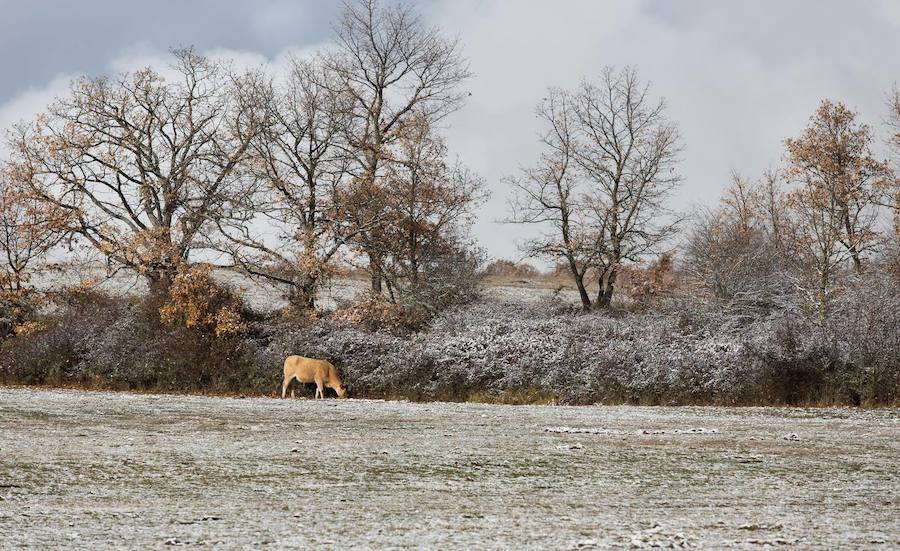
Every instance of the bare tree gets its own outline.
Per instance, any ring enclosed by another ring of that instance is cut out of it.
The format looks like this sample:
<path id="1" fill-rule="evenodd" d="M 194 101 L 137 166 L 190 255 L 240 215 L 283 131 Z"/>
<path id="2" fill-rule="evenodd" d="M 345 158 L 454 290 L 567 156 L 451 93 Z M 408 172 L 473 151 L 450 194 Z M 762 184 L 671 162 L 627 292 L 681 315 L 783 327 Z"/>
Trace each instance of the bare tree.
<path id="1" fill-rule="evenodd" d="M 700 213 L 688 237 L 685 249 L 684 271 L 700 296 L 708 296 L 718 303 L 740 315 L 764 312 L 780 304 L 780 297 L 788 292 L 790 270 L 786 256 L 782 254 L 782 243 L 790 241 L 785 234 L 784 196 L 779 187 L 776 173 L 769 172 L 761 182 L 753 183 L 735 173 L 731 184 L 717 207 Z"/>
<path id="2" fill-rule="evenodd" d="M 318 287 L 330 273 L 332 261 L 342 248 L 364 226 L 352 224 L 346 208 L 349 163 L 346 142 L 351 106 L 347 97 L 318 63 L 294 59 L 284 85 L 275 85 L 270 81 L 260 82 L 266 120 L 251 146 L 247 161 L 248 175 L 255 182 L 248 193 L 237 197 L 232 209 L 216 220 L 220 239 L 216 247 L 228 253 L 235 265 L 251 276 L 287 285 L 289 303 L 301 309 L 314 309 Z"/>
<path id="3" fill-rule="evenodd" d="M 617 276 L 622 265 L 659 251 L 658 247 L 674 234 L 677 224 L 666 207 L 666 200 L 681 181 L 675 170 L 680 150 L 678 129 L 665 118 L 663 100 L 653 102 L 648 95 L 648 86 L 641 84 L 635 70 L 627 68 L 621 71 L 605 68 L 598 83 L 583 81 L 575 91 L 552 90 L 537 112 L 548 128 L 542 139 L 545 149 L 537 166 L 510 181 L 517 192 L 512 204 L 512 222 L 550 224 L 550 233 L 525 245 L 528 254 L 566 260 L 569 266 L 585 309 L 608 306 L 612 300 Z M 592 303 L 584 284 L 585 274 L 592 269 L 597 273 L 598 294 Z"/>
<path id="4" fill-rule="evenodd" d="M 384 173 L 392 155 L 390 148 L 399 138 L 408 119 L 421 116 L 432 125 L 460 107 L 466 95 L 458 88 L 470 75 L 467 64 L 461 55 L 458 40 L 445 38 L 437 28 L 428 28 L 408 5 L 385 6 L 377 0 L 356 0 L 347 4 L 336 28 L 338 48 L 325 56 L 326 66 L 337 75 L 344 91 L 352 97 L 354 122 L 348 142 L 356 157 L 357 177 L 354 183 L 357 212 L 355 216 L 366 228 L 360 232 L 358 242 L 362 250 L 368 257 L 372 292 L 381 294 L 383 263 L 378 250 L 385 237 L 379 223 L 383 217 Z"/>
<path id="5" fill-rule="evenodd" d="M 403 132 L 394 147 L 392 158 L 385 175 L 385 182 L 391 192 L 385 197 L 386 224 L 382 228 L 385 240 L 379 245 L 379 254 L 390 300 L 411 299 L 431 312 L 437 311 L 446 302 L 438 296 L 456 292 L 451 282 L 461 273 L 449 264 L 458 260 L 471 267 L 470 256 L 465 253 L 467 235 L 474 218 L 473 209 L 485 197 L 483 181 L 460 163 L 448 163 L 446 145 L 441 136 L 435 133 L 424 117 L 413 117 L 404 124 Z M 439 292 L 434 291 L 439 287 L 444 288 Z"/>
<path id="6" fill-rule="evenodd" d="M 889 117 L 889 127 L 892 133 L 890 142 L 898 155 L 900 155 L 900 89 L 895 88 L 889 98 L 888 103 L 890 113 Z"/>
<path id="7" fill-rule="evenodd" d="M 166 79 L 150 68 L 131 74 L 77 80 L 68 96 L 59 99 L 31 124 L 21 126 L 12 138 L 14 171 L 45 204 L 67 211 L 71 228 L 116 265 L 132 269 L 146 277 L 152 291 L 166 291 L 179 264 L 187 260 L 210 216 L 240 182 L 239 168 L 255 133 L 257 102 L 244 94 L 253 88 L 226 74 L 223 67 L 189 49 L 173 51 L 175 79 Z"/>
<path id="8" fill-rule="evenodd" d="M 571 93 L 553 87 L 538 107 L 537 114 L 547 128 L 541 137 L 544 150 L 535 166 L 521 169 L 521 175 L 507 178 L 507 182 L 515 191 L 510 203 L 510 222 L 545 225 L 549 230 L 541 236 L 527 241 L 523 247 L 525 254 L 531 257 L 543 257 L 566 262 L 578 290 L 584 309 L 589 309 L 592 303 L 585 284 L 586 271 L 595 266 L 600 255 L 606 253 L 603 238 L 590 223 L 590 218 L 579 196 L 579 184 L 584 185 L 580 180 L 575 160 L 576 132 Z"/>
<path id="9" fill-rule="evenodd" d="M 889 115 L 888 126 L 891 133 L 889 143 L 894 153 L 894 181 L 890 183 L 885 191 L 886 201 L 887 206 L 893 210 L 894 216 L 894 221 L 895 241 L 900 243 L 900 89 L 895 88 L 892 94 L 889 98 Z"/>
<path id="10" fill-rule="evenodd" d="M 889 117 L 887 122 L 890 133 L 889 143 L 894 155 L 893 159 L 894 163 L 895 178 L 893 183 L 885 192 L 885 203 L 893 212 L 893 237 L 887 242 L 889 268 L 895 274 L 900 276 L 900 88 L 895 87 L 888 99 Z"/>
<path id="11" fill-rule="evenodd" d="M 680 150 L 678 129 L 664 117 L 664 100 L 653 102 L 647 95 L 649 86 L 640 84 L 635 69 L 626 69 L 617 73 L 607 67 L 598 86 L 584 82 L 576 98 L 576 119 L 583 130 L 582 144 L 575 153 L 579 165 L 593 184 L 587 193 L 588 204 L 593 214 L 595 224 L 608 244 L 608 254 L 600 255 L 598 305 L 607 306 L 612 299 L 617 272 L 623 262 L 639 260 L 641 256 L 658 251 L 657 247 L 676 232 L 676 223 L 663 221 L 668 212 L 665 202 L 681 180 L 675 170 Z"/>

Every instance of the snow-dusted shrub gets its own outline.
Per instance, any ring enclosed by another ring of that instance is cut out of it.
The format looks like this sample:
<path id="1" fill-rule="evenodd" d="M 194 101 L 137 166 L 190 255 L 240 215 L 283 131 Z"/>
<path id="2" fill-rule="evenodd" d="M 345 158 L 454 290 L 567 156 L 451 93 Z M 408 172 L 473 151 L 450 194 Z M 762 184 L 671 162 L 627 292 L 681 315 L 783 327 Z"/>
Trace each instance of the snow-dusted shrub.
<path id="1" fill-rule="evenodd" d="M 162 323 L 154 305 L 102 297 L 78 298 L 42 322 L 43 328 L 35 333 L 9 338 L 0 345 L 0 377 L 3 381 L 54 384 L 78 383 L 101 387 L 276 394 L 280 389 L 284 357 L 295 354 L 328 359 L 336 365 L 353 397 L 403 397 L 422 400 L 504 399 L 509 396 L 555 397 L 561 403 L 625 402 L 658 404 L 681 403 L 771 404 L 812 403 L 897 403 L 900 374 L 900 293 L 894 279 L 865 277 L 834 299 L 830 317 L 823 320 L 799 307 L 758 318 L 732 315 L 728 310 L 699 306 L 682 297 L 669 297 L 652 311 L 583 312 L 552 300 L 525 303 L 484 300 L 444 311 L 419 333 L 391 334 L 327 318 L 287 319 L 275 316 L 253 320 L 244 335 L 227 338 Z"/>
<path id="2" fill-rule="evenodd" d="M 825 400 L 833 391 L 830 387 L 831 374 L 842 365 L 834 348 L 830 346 L 824 328 L 805 316 L 787 313 L 782 315 L 759 321 L 751 326 L 744 335 L 744 349 L 741 360 L 747 366 L 752 376 L 743 382 L 745 392 L 756 396 L 759 401 L 764 402 L 795 404 Z"/>
<path id="3" fill-rule="evenodd" d="M 471 306 L 452 310 L 437 318 L 428 330 L 410 340 L 421 356 L 433 364 L 433 381 L 455 396 L 478 393 L 498 394 L 515 391 L 535 390 L 555 396 L 564 403 L 584 403 L 602 400 L 655 402 L 709 400 L 728 395 L 737 384 L 734 376 L 723 374 L 723 366 L 735 366 L 741 346 L 731 334 L 712 333 L 709 329 L 687 326 L 677 316 L 641 315 L 612 316 L 606 313 L 581 314 L 573 310 L 561 309 L 551 303 L 521 304 L 483 302 Z M 708 327 L 724 327 L 721 323 L 710 321 Z"/>
<path id="4" fill-rule="evenodd" d="M 532 305 L 482 302 L 463 308 L 455 309 L 439 317 L 427 331 L 418 337 L 433 357 L 438 371 L 456 373 L 456 379 L 463 382 L 471 392 L 548 387 L 548 378 L 565 364 L 566 337 L 564 319 L 553 315 L 544 304 Z"/>
<path id="5" fill-rule="evenodd" d="M 103 295 L 91 293 L 75 293 L 60 296 L 61 309 L 48 319 L 42 320 L 41 330 L 18 335 L 0 343 L 0 380 L 13 383 L 40 384 L 74 384 L 79 382 L 77 366 L 84 348 L 82 344 L 98 327 L 112 324 L 120 315 L 118 304 Z"/>
<path id="6" fill-rule="evenodd" d="M 231 391 L 257 391 L 270 388 L 270 377 L 268 373 L 260 373 L 254 364 L 245 360 L 242 353 L 242 340 L 217 337 L 213 334 L 163 322 L 159 319 L 158 305 L 150 302 L 137 301 L 120 305 L 119 313 L 111 323 L 96 328 L 79 342 L 80 353 L 75 372 L 88 384 L 126 389 L 135 389 Z"/>
<path id="7" fill-rule="evenodd" d="M 568 392 L 574 401 L 608 400 L 658 403 L 720 400 L 730 393 L 731 376 L 723 376 L 723 372 L 733 368 L 740 345 L 729 333 L 715 331 L 719 326 L 713 322 L 703 325 L 685 325 L 677 316 L 646 313 L 615 317 L 593 314 L 578 318 L 572 329 L 570 364 L 577 375 L 572 379 L 582 383 Z"/>
<path id="8" fill-rule="evenodd" d="M 764 403 L 825 403 L 862 404 L 895 403 L 900 397 L 900 293 L 889 296 L 877 294 L 881 283 L 870 279 L 866 285 L 849 288 L 834 302 L 831 314 L 826 320 L 795 314 L 787 314 L 758 322 L 745 332 L 744 362 L 753 376 L 745 381 L 745 391 L 757 390 L 753 401 Z"/>
<path id="9" fill-rule="evenodd" d="M 838 296 L 832 305 L 833 310 L 826 323 L 829 343 L 840 359 L 845 365 L 842 384 L 849 393 L 849 402 L 891 402 L 900 399 L 900 281 L 887 273 L 874 273 L 858 279 Z"/>
<path id="10" fill-rule="evenodd" d="M 152 301 L 130 300 L 90 293 L 69 295 L 61 299 L 58 310 L 42 322 L 42 329 L 26 335 L 17 336 L 4 342 L 0 357 L 0 380 L 19 383 L 87 386 L 105 388 L 192 391 L 246 391 L 262 389 L 255 365 L 244 361 L 241 340 L 220 338 L 183 327 L 163 324 L 159 318 L 159 305 Z"/>

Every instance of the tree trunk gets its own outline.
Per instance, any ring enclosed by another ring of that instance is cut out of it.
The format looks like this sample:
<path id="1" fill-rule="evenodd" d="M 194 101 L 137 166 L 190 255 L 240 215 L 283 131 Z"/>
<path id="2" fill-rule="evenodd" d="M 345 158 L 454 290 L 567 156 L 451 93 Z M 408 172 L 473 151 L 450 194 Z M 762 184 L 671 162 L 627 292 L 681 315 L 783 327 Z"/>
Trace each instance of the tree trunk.
<path id="1" fill-rule="evenodd" d="M 573 258 L 567 258 L 570 270 L 571 273 L 577 287 L 582 304 L 583 310 L 588 311 L 591 307 L 591 300 L 584 284 L 584 278 L 585 272 L 579 270 Z"/>
<path id="2" fill-rule="evenodd" d="M 383 277 L 382 275 L 380 258 L 374 253 L 370 252 L 369 255 L 370 288 L 372 295 L 381 295 L 383 291 Z"/>
<path id="3" fill-rule="evenodd" d="M 292 307 L 299 311 L 311 310 L 315 310 L 316 305 L 317 283 L 317 279 L 306 275 L 301 281 L 297 283 L 294 289 L 290 300 Z"/>
<path id="4" fill-rule="evenodd" d="M 390 279 L 386 280 L 386 284 L 388 291 L 388 296 L 391 304 L 396 304 L 396 299 L 393 286 Z"/>
<path id="5" fill-rule="evenodd" d="M 617 271 L 614 267 L 609 270 L 604 286 L 604 278 L 602 275 L 599 280 L 599 289 L 596 303 L 596 307 L 605 309 L 610 306 L 613 296 L 615 283 L 617 276 Z"/>
<path id="6" fill-rule="evenodd" d="M 589 295 L 585 287 L 583 279 L 585 276 L 581 275 L 579 276 L 575 276 L 575 280 L 581 301 L 583 310 L 586 311 L 590 310 L 592 305 L 590 299 Z"/>
<path id="7" fill-rule="evenodd" d="M 828 271 L 823 269 L 820 274 L 819 297 L 819 311 L 820 319 L 823 320 L 828 316 L 828 296 L 829 276 Z"/>
<path id="8" fill-rule="evenodd" d="M 176 271 L 173 267 L 169 269 L 158 269 L 148 272 L 146 276 L 150 296 L 154 298 L 166 298 L 176 275 Z"/>
<path id="9" fill-rule="evenodd" d="M 844 226 L 844 231 L 846 232 L 847 246 L 851 256 L 855 271 L 858 273 L 861 271 L 862 265 L 857 240 L 857 235 L 855 230 L 851 223 L 849 208 L 846 204 L 841 204 L 841 216 Z"/>

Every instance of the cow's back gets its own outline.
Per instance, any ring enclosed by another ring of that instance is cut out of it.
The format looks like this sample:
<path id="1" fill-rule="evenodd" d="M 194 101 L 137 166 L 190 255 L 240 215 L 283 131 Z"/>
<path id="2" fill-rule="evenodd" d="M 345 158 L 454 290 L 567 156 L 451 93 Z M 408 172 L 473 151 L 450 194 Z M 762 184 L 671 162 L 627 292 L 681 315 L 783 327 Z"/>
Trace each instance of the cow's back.
<path id="1" fill-rule="evenodd" d="M 320 378 L 325 378 L 329 372 L 328 366 L 331 365 L 327 362 L 297 355 L 293 355 L 286 358 L 284 365 L 284 373 L 285 377 L 295 376 L 302 382 L 313 382 L 316 378 L 318 374 Z"/>

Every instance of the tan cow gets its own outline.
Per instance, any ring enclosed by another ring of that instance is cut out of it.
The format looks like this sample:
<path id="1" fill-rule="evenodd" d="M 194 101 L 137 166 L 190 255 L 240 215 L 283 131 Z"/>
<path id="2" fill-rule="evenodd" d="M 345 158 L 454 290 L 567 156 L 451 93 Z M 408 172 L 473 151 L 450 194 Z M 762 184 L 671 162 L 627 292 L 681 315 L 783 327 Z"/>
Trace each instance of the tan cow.
<path id="1" fill-rule="evenodd" d="M 308 383 L 315 382 L 317 387 L 315 398 L 324 398 L 324 387 L 334 388 L 340 398 L 345 397 L 346 392 L 338 375 L 335 366 L 328 361 L 308 358 L 296 355 L 291 355 L 284 361 L 284 378 L 281 398 L 285 398 L 287 389 L 293 379 L 297 379 L 300 383 Z M 294 398 L 294 389 L 292 388 L 290 397 Z"/>

